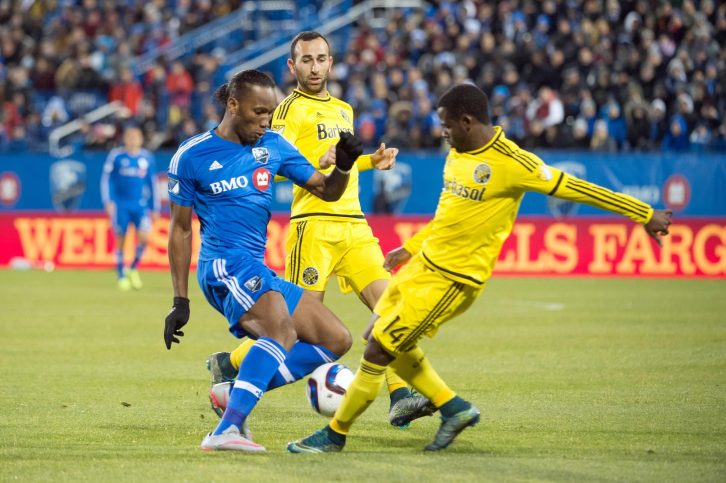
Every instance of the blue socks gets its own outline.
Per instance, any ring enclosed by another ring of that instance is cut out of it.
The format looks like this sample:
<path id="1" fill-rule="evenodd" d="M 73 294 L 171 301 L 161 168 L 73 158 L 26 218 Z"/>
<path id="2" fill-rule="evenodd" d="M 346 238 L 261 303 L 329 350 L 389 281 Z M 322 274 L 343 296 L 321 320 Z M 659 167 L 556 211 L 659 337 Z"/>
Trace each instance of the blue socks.
<path id="1" fill-rule="evenodd" d="M 278 373 L 278 369 L 287 357 L 287 352 L 281 345 L 271 338 L 263 337 L 255 342 L 243 360 L 229 400 L 227 409 L 218 425 L 213 432 L 214 436 L 220 434 L 233 425 L 240 429 L 245 419 L 250 413 L 264 393 L 274 376 Z"/>
<path id="2" fill-rule="evenodd" d="M 146 244 L 139 244 L 136 246 L 135 257 L 130 267 L 132 271 L 136 268 L 145 250 L 146 246 Z"/>
<path id="3" fill-rule="evenodd" d="M 118 278 L 122 278 L 124 275 L 124 263 L 123 250 L 121 249 L 117 249 L 115 253 L 116 259 L 116 267 Z"/>
<path id="4" fill-rule="evenodd" d="M 299 341 L 297 341 L 290 350 L 285 360 L 280 366 L 268 385 L 267 391 L 301 379 L 312 372 L 316 368 L 324 363 L 335 362 L 340 356 L 319 345 L 314 345 Z"/>

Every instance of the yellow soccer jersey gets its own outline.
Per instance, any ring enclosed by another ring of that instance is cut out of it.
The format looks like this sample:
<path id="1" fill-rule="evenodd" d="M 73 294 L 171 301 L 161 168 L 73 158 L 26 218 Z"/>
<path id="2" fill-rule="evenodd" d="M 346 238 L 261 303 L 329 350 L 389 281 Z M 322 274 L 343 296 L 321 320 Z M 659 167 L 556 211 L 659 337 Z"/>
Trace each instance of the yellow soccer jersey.
<path id="1" fill-rule="evenodd" d="M 353 111 L 350 105 L 328 94 L 323 98 L 312 96 L 297 89 L 279 104 L 272 117 L 271 128 L 279 132 L 296 147 L 315 167 L 319 168 L 319 159 L 327 151 L 330 146 L 337 143 L 341 131 L 353 132 Z M 306 190 L 295 185 L 290 219 L 298 219 L 313 216 L 325 219 L 356 221 L 365 221 L 360 205 L 358 190 L 358 171 L 371 168 L 370 156 L 361 156 L 353 166 L 346 190 L 340 199 L 334 202 L 326 202 L 313 195 Z M 331 167 L 322 172 L 328 172 L 335 168 Z"/>
<path id="2" fill-rule="evenodd" d="M 625 194 L 616 193 L 548 166 L 537 156 L 519 148 L 515 143 L 507 139 L 500 127 L 495 126 L 495 136 L 484 146 L 474 151 L 461 153 L 452 148 L 447 157 L 444 170 L 444 184 L 434 218 L 418 233 L 403 245 L 412 254 L 419 253 L 427 266 L 454 280 L 480 287 L 490 277 L 504 242 L 511 232 L 523 195 L 531 191 L 590 205 L 623 215 L 639 223 L 648 223 L 654 211 L 649 205 Z"/>

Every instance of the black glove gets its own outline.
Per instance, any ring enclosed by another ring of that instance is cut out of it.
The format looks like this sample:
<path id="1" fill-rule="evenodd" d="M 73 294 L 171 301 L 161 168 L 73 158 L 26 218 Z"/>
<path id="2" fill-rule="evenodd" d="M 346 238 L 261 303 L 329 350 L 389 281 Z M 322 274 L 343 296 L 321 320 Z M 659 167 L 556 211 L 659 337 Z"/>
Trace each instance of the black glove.
<path id="1" fill-rule="evenodd" d="M 350 171 L 357 158 L 362 154 L 362 143 L 360 139 L 354 135 L 346 131 L 340 131 L 340 139 L 336 146 L 336 167 L 343 171 Z"/>
<path id="2" fill-rule="evenodd" d="M 182 297 L 174 297 L 173 302 L 173 306 L 170 312 L 167 316 L 165 320 L 164 339 L 167 349 L 171 350 L 172 342 L 177 343 L 181 342 L 177 339 L 185 334 L 180 330 L 188 321 L 190 316 L 189 299 Z"/>

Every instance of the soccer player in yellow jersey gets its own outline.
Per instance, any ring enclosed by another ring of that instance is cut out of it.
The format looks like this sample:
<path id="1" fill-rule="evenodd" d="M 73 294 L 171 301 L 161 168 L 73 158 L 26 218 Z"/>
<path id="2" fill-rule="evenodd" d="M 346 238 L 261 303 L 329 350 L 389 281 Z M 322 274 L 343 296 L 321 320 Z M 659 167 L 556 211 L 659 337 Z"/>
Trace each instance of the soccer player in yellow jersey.
<path id="1" fill-rule="evenodd" d="M 482 291 L 491 274 L 504 242 L 511 232 L 523 195 L 529 191 L 587 204 L 620 214 L 645 225 L 646 232 L 660 243 L 659 236 L 667 234 L 671 216 L 670 210 L 658 210 L 630 196 L 611 191 L 548 166 L 537 156 L 521 149 L 506 137 L 501 127 L 490 125 L 487 96 L 476 86 L 464 84 L 451 87 L 438 101 L 438 114 L 442 122 L 443 134 L 451 146 L 444 169 L 444 184 L 433 220 L 412 238 L 386 256 L 385 265 L 389 270 L 404 262 L 409 262 L 396 274 L 373 311 L 378 315 L 358 370 L 341 404 L 329 425 L 305 438 L 288 444 L 288 451 L 313 453 L 341 451 L 351 426 L 375 399 L 383 381 L 386 368 L 391 367 L 406 381 L 431 401 L 441 411 L 442 423 L 433 441 L 424 449 L 434 451 L 446 448 L 462 430 L 479 422 L 480 411 L 448 387 L 433 368 L 417 342 L 424 336 L 433 336 L 442 324 L 468 309 Z"/>
<path id="2" fill-rule="evenodd" d="M 388 170 L 394 165 L 398 150 L 381 145 L 373 154 L 360 156 L 350 172 L 349 184 L 343 196 L 336 202 L 320 202 L 306 191 L 295 186 L 291 212 L 291 223 L 287 239 L 286 280 L 303 287 L 322 302 L 329 278 L 335 274 L 344 293 L 352 291 L 372 310 L 388 284 L 391 275 L 383 266 L 384 258 L 377 239 L 373 234 L 361 209 L 358 190 L 358 172 L 372 168 Z M 292 41 L 288 67 L 297 80 L 297 88 L 276 107 L 270 126 L 298 148 L 310 162 L 325 173 L 333 169 L 332 163 L 321 166 L 320 159 L 335 159 L 334 147 L 341 132 L 354 132 L 354 114 L 350 105 L 330 95 L 327 89 L 327 79 L 333 63 L 327 38 L 316 32 L 302 32 Z M 411 420 L 434 412 L 434 408 L 426 398 L 411 394 L 405 383 L 391 370 L 386 375 L 391 401 L 389 418 L 392 425 L 401 427 L 407 425 Z M 235 378 L 236 371 L 253 341 L 246 341 L 229 355 L 223 352 L 213 354 L 208 361 L 213 383 Z M 278 383 L 291 382 L 297 377 L 288 377 L 286 382 L 281 375 Z M 368 338 L 368 330 L 363 338 Z"/>

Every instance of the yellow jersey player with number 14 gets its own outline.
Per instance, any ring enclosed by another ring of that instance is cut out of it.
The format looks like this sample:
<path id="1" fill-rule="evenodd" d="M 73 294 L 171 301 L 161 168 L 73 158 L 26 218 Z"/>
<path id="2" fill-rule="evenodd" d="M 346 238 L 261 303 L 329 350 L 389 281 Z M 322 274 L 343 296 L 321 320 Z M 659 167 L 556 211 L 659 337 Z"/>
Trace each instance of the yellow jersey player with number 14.
<path id="1" fill-rule="evenodd" d="M 514 142 L 507 140 L 501 128 L 490 124 L 487 95 L 474 85 L 464 84 L 451 87 L 438 101 L 438 112 L 444 134 L 451 146 L 443 172 L 444 183 L 434 218 L 427 226 L 401 247 L 386 255 L 386 266 L 392 268 L 404 262 L 409 261 L 395 276 L 375 308 L 376 320 L 359 368 L 330 424 L 309 436 L 288 444 L 288 451 L 295 453 L 341 452 L 352 425 L 375 399 L 383 383 L 385 371 L 391 367 L 407 382 L 431 401 L 441 414 L 441 425 L 432 442 L 424 448 L 429 452 L 447 448 L 461 431 L 480 422 L 480 412 L 473 404 L 459 396 L 438 375 L 419 344 L 423 336 L 432 337 L 443 324 L 467 310 L 482 291 L 491 274 L 504 242 L 511 232 L 521 202 L 526 192 L 535 192 L 593 206 L 623 215 L 645 226 L 646 232 L 659 242 L 659 236 L 667 234 L 671 215 L 670 210 L 658 210 L 630 196 L 614 192 L 547 166 L 535 155 L 519 148 Z"/>

